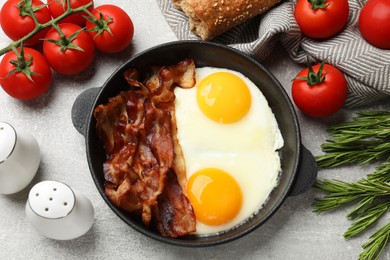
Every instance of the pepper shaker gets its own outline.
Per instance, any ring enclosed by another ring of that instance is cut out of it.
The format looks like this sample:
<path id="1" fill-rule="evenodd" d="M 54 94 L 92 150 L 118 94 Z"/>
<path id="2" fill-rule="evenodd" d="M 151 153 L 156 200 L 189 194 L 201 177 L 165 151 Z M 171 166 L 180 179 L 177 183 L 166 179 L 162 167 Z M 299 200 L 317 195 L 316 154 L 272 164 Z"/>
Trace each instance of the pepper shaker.
<path id="1" fill-rule="evenodd" d="M 4 122 L 0 122 L 0 194 L 12 194 L 20 191 L 26 187 L 33 179 L 38 169 L 40 163 L 41 157 L 39 145 L 35 139 L 31 134 L 21 130 L 17 130 L 9 124 Z"/>
<path id="2" fill-rule="evenodd" d="M 61 182 L 48 180 L 38 183 L 30 190 L 26 207 L 26 216 L 33 228 L 43 235 L 49 238 L 59 240 L 70 240 L 81 236 L 87 232 L 91 227 L 94 221 L 94 209 L 90 201 L 85 195 L 78 191 Z"/>

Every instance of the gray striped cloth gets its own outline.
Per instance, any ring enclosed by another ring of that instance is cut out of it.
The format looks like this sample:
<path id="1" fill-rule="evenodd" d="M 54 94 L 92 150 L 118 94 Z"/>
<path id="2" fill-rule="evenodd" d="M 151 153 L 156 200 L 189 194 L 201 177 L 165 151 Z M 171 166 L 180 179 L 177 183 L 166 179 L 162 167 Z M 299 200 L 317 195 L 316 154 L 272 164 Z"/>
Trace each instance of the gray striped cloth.
<path id="1" fill-rule="evenodd" d="M 319 62 L 325 60 L 330 64 L 335 66 L 344 72 L 348 83 L 349 93 L 346 103 L 347 107 L 356 107 L 370 104 L 381 99 L 390 98 L 390 50 L 384 50 L 376 48 L 367 43 L 361 36 L 358 27 L 359 12 L 367 0 L 349 0 L 350 10 L 350 16 L 346 28 L 337 36 L 327 40 L 314 40 L 302 35 L 293 15 L 296 0 L 290 0 L 281 3 L 262 15 L 256 17 L 232 29 L 213 40 L 233 47 L 242 51 L 253 55 L 260 61 L 264 59 L 269 55 L 276 44 L 281 44 L 286 50 L 294 61 L 305 65 L 308 56 L 311 61 Z M 189 30 L 188 19 L 184 13 L 176 9 L 170 0 L 156 0 L 167 22 L 180 40 L 191 40 L 200 39 Z"/>

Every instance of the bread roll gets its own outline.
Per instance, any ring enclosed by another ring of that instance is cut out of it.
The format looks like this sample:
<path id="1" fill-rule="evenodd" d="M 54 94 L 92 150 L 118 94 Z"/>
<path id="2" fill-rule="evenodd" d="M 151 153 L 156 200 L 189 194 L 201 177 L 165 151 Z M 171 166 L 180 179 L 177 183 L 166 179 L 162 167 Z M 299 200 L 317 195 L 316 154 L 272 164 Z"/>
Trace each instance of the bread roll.
<path id="1" fill-rule="evenodd" d="M 178 8 L 184 11 L 185 14 L 189 17 L 190 29 L 204 40 L 209 40 L 221 34 L 231 28 L 259 14 L 264 12 L 279 2 L 281 0 L 172 0 L 174 5 Z"/>

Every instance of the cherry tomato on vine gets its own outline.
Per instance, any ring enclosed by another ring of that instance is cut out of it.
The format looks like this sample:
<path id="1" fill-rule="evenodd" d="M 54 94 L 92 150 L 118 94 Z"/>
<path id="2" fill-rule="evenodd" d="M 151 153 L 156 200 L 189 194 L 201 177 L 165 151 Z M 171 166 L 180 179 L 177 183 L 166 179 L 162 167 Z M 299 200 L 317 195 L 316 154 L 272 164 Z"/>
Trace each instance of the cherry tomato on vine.
<path id="1" fill-rule="evenodd" d="M 310 65 L 298 73 L 292 84 L 292 97 L 297 107 L 304 113 L 313 117 L 324 117 L 329 116 L 337 112 L 344 104 L 347 94 L 347 82 L 342 72 L 332 65 L 322 63 L 312 66 Z"/>
<path id="2" fill-rule="evenodd" d="M 39 0 L 7 0 L 4 4 L 1 10 L 0 15 L 0 21 L 1 27 L 5 34 L 11 39 L 15 41 L 20 39 L 35 29 L 36 25 L 31 15 L 33 13 L 36 17 L 38 22 L 43 24 L 51 20 L 51 15 L 49 9 Z M 24 45 L 34 45 L 39 43 L 41 37 L 42 39 L 48 30 L 43 30 L 28 40 L 24 42 Z"/>
<path id="3" fill-rule="evenodd" d="M 365 40 L 376 47 L 384 49 L 390 49 L 390 0 L 369 0 L 363 7 L 360 13 L 359 18 L 359 28 L 362 35 Z"/>
<path id="4" fill-rule="evenodd" d="M 80 26 L 69 23 L 62 23 L 50 29 L 45 38 L 43 45 L 43 52 L 51 67 L 58 73 L 66 75 L 75 75 L 85 70 L 92 62 L 94 58 L 95 50 L 94 44 L 92 39 L 87 32 L 84 31 Z"/>
<path id="5" fill-rule="evenodd" d="M 348 20 L 349 14 L 349 7 L 348 0 L 298 0 L 294 12 L 295 18 L 303 34 L 307 35 L 309 37 L 317 39 L 325 39 L 335 35 L 341 31 L 345 26 Z"/>
<path id="6" fill-rule="evenodd" d="M 115 53 L 119 52 L 123 50 L 130 45 L 133 38 L 134 32 L 134 28 L 132 20 L 124 10 L 114 5 L 102 5 L 93 10 L 92 13 L 96 19 L 91 18 L 87 20 L 86 27 L 87 31 L 89 32 L 94 41 L 96 48 L 101 51 L 107 53 Z"/>
<path id="7" fill-rule="evenodd" d="M 0 83 L 5 92 L 16 99 L 27 100 L 37 98 L 47 91 L 50 86 L 52 79 L 52 72 L 44 56 L 39 52 L 31 48 L 26 47 L 22 50 L 20 49 L 6 53 L 0 63 Z"/>
<path id="8" fill-rule="evenodd" d="M 68 8 L 67 4 L 67 0 L 48 0 L 48 6 L 53 18 L 56 18 L 64 13 Z M 80 13 L 73 14 L 61 20 L 61 23 L 71 23 L 76 24 L 82 27 L 84 27 L 86 22 L 86 18 L 82 17 L 88 15 L 84 12 L 80 12 Z M 93 10 L 94 4 L 93 0 L 71 0 L 70 3 L 71 8 L 77 8 L 89 4 L 87 3 L 92 3 L 91 7 L 88 8 L 89 12 Z"/>

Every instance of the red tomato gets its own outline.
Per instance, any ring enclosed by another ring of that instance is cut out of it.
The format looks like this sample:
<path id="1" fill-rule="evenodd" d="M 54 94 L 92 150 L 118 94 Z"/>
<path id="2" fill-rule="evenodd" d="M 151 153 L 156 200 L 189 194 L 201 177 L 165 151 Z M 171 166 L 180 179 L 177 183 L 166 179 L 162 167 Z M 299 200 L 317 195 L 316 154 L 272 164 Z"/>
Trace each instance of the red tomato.
<path id="1" fill-rule="evenodd" d="M 309 74 L 310 68 L 306 68 L 299 72 L 292 84 L 292 96 L 295 104 L 302 112 L 313 117 L 324 117 L 329 116 L 335 113 L 340 109 L 341 109 L 347 96 L 347 82 L 342 72 L 332 65 L 324 64 L 322 71 L 319 71 L 321 64 L 317 64 L 312 67 L 313 70 L 310 76 Z M 309 81 L 305 80 L 309 77 Z M 310 80 L 314 82 L 309 83 Z"/>
<path id="2" fill-rule="evenodd" d="M 35 29 L 36 25 L 32 17 L 27 14 L 31 9 L 33 7 L 41 6 L 41 8 L 34 12 L 34 16 L 35 15 L 39 23 L 45 23 L 51 20 L 51 15 L 48 8 L 39 0 L 32 0 L 32 5 L 29 6 L 24 3 L 27 1 L 15 0 L 7 0 L 3 6 L 0 13 L 0 21 L 2 29 L 7 36 L 11 39 L 15 41 L 20 39 Z M 24 42 L 24 45 L 34 45 L 38 43 L 40 39 L 44 37 L 48 29 L 46 29 L 37 34 L 28 40 Z"/>
<path id="3" fill-rule="evenodd" d="M 390 49 L 390 0 L 369 0 L 363 7 L 360 13 L 359 18 L 359 28 L 362 35 L 365 40 L 376 47 L 384 49 Z"/>
<path id="4" fill-rule="evenodd" d="M 37 98 L 47 91 L 50 86 L 52 79 L 52 72 L 44 56 L 39 52 L 31 48 L 26 47 L 23 54 L 19 48 L 18 51 L 18 56 L 24 57 L 24 62 L 17 58 L 17 54 L 13 51 L 6 53 L 0 63 L 0 83 L 5 92 L 17 99 L 27 100 Z M 11 61 L 18 61 L 19 66 L 15 66 Z M 28 74 L 32 78 L 28 79 Z"/>
<path id="5" fill-rule="evenodd" d="M 295 18 L 303 34 L 307 35 L 309 37 L 317 39 L 324 39 L 333 36 L 341 31 L 347 23 L 349 15 L 349 9 L 348 0 L 298 0 L 294 12 Z"/>
<path id="6" fill-rule="evenodd" d="M 67 4 L 67 0 L 48 0 L 48 3 L 49 9 L 54 19 L 55 18 L 56 18 L 64 13 L 68 8 Z M 86 16 L 88 15 L 84 12 L 80 12 L 69 16 L 60 21 L 62 22 L 60 23 L 73 23 L 83 27 L 85 26 L 86 20 L 82 15 Z M 92 2 L 92 6 L 87 9 L 92 12 L 94 4 L 93 0 L 71 0 L 70 3 L 71 8 L 75 8 L 83 6 L 91 2 Z"/>
<path id="7" fill-rule="evenodd" d="M 50 29 L 45 38 L 46 38 L 43 44 L 43 52 L 51 67 L 58 73 L 66 75 L 74 75 L 83 71 L 92 63 L 95 53 L 95 49 L 93 41 L 89 34 L 83 30 L 80 26 L 68 23 L 59 24 L 59 28 L 67 39 L 63 40 L 61 39 L 58 31 L 54 28 Z M 78 35 L 74 35 L 77 31 Z M 52 42 L 53 40 L 57 42 Z"/>
<path id="8" fill-rule="evenodd" d="M 92 21 L 88 20 L 86 24 L 87 31 L 89 32 L 94 41 L 96 48 L 101 51 L 107 53 L 115 53 L 119 52 L 123 50 L 130 45 L 133 37 L 134 32 L 134 28 L 133 23 L 131 19 L 124 10 L 114 5 L 102 5 L 93 10 L 92 13 L 102 28 L 100 30 L 100 27 Z M 100 14 L 103 14 L 101 19 Z"/>

